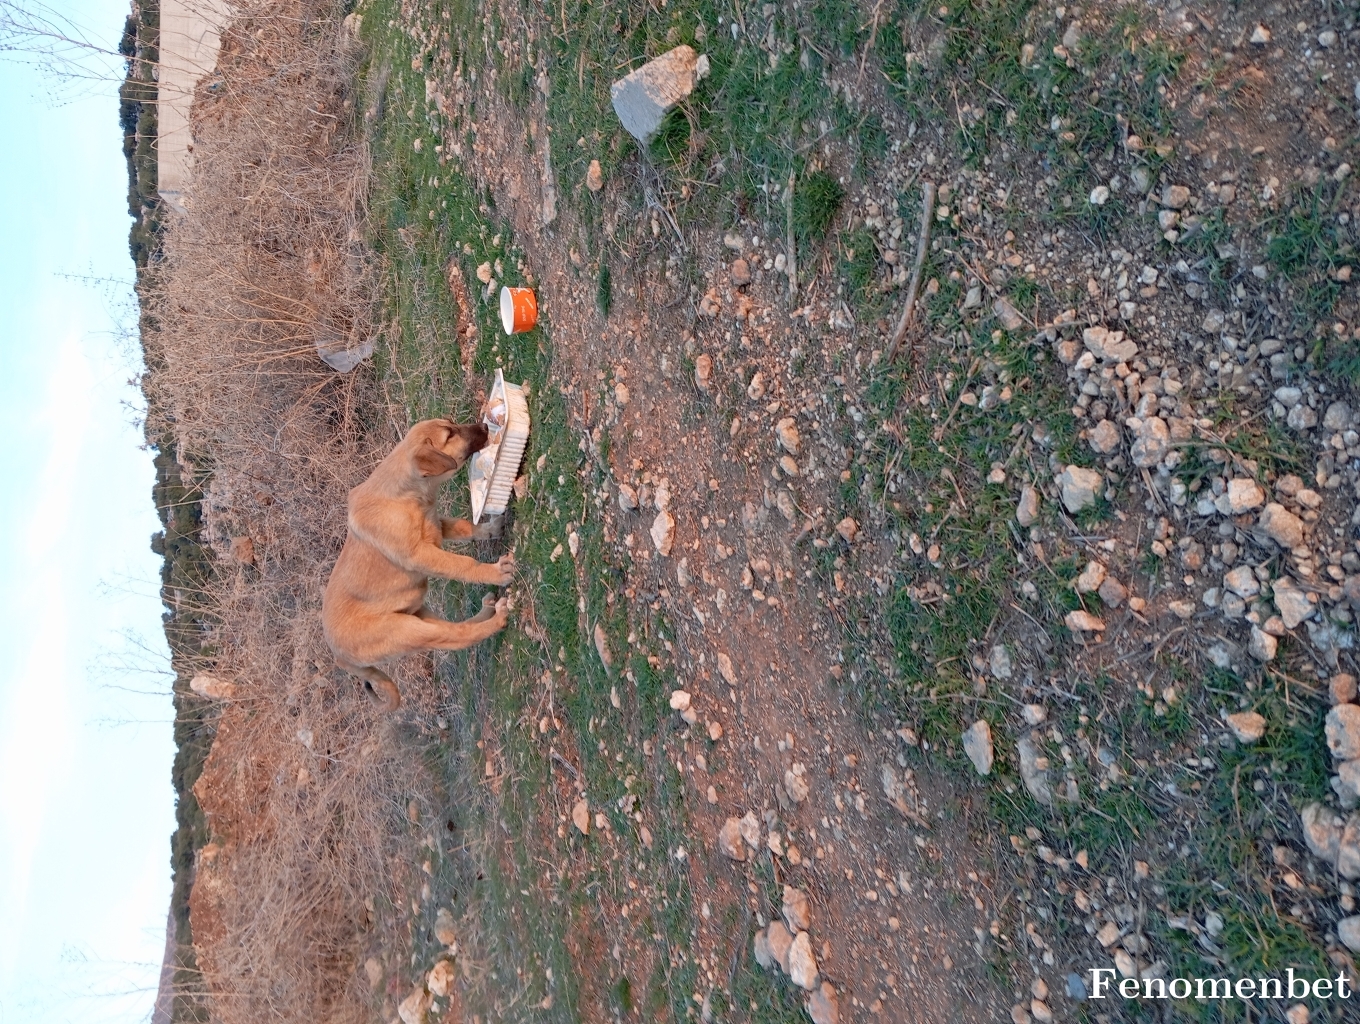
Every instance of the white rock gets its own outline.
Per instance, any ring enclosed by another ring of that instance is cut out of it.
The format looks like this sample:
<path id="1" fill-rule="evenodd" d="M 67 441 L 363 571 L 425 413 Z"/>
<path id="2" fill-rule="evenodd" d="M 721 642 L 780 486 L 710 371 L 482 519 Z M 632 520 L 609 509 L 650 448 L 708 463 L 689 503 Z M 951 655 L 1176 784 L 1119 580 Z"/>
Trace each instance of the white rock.
<path id="1" fill-rule="evenodd" d="M 690 709 L 692 701 L 691 695 L 686 691 L 682 689 L 677 689 L 670 694 L 669 703 L 670 707 L 674 710 L 683 712 Z"/>
<path id="2" fill-rule="evenodd" d="M 1286 417 L 1286 424 L 1295 431 L 1304 432 L 1310 431 L 1318 422 L 1317 412 L 1309 406 L 1301 403 L 1290 409 Z"/>
<path id="3" fill-rule="evenodd" d="M 989 774 L 993 763 L 994 753 L 990 727 L 987 721 L 980 719 L 962 733 L 962 742 L 964 751 L 971 761 L 979 774 L 985 776 Z"/>
<path id="4" fill-rule="evenodd" d="M 760 849 L 760 824 L 752 811 L 748 811 L 740 821 L 740 831 L 743 841 L 754 850 Z"/>
<path id="5" fill-rule="evenodd" d="M 1337 922 L 1336 929 L 1338 939 L 1349 949 L 1355 952 L 1360 952 L 1360 916 L 1350 916 Z"/>
<path id="6" fill-rule="evenodd" d="M 1226 721 L 1229 727 L 1238 741 L 1245 744 L 1254 743 L 1260 740 L 1264 734 L 1265 726 L 1265 719 L 1259 713 L 1247 711 L 1228 715 Z"/>
<path id="7" fill-rule="evenodd" d="M 788 953 L 788 975 L 793 983 L 806 990 L 811 990 L 817 987 L 819 979 L 817 962 L 813 953 L 809 933 L 801 930 L 793 940 Z"/>
<path id="8" fill-rule="evenodd" d="M 1036 744 L 1026 736 L 1017 741 L 1017 754 L 1022 780 L 1027 790 L 1036 801 L 1045 806 L 1052 806 L 1054 799 L 1048 780 L 1047 759 L 1041 755 Z"/>
<path id="9" fill-rule="evenodd" d="M 717 666 L 720 674 L 724 681 L 731 687 L 735 687 L 737 683 L 737 679 L 734 667 L 730 657 L 726 652 L 718 652 L 716 656 Z"/>
<path id="10" fill-rule="evenodd" d="M 582 835 L 589 835 L 589 810 L 588 801 L 582 796 L 574 805 L 571 814 L 573 824 Z"/>
<path id="11" fill-rule="evenodd" d="M 809 930 L 811 922 L 810 906 L 806 893 L 801 890 L 789 885 L 784 885 L 781 912 L 784 921 L 793 933 Z"/>
<path id="12" fill-rule="evenodd" d="M 626 511 L 634 511 L 638 509 L 639 505 L 638 495 L 635 489 L 631 486 L 622 482 L 619 486 L 618 502 L 621 510 Z"/>
<path id="13" fill-rule="evenodd" d="M 709 393 L 712 381 L 712 371 L 713 365 L 711 356 L 701 352 L 695 359 L 695 383 L 700 392 Z"/>
<path id="14" fill-rule="evenodd" d="M 691 93 L 701 74 L 699 55 L 690 46 L 681 45 L 650 61 L 611 85 L 611 98 L 615 112 L 628 132 L 645 145 L 656 134 L 666 114 Z"/>
<path id="15" fill-rule="evenodd" d="M 1302 545 L 1304 537 L 1304 526 L 1302 520 L 1278 503 L 1269 503 L 1264 508 L 1258 521 L 1258 525 L 1268 537 L 1287 550 L 1291 550 Z"/>
<path id="16" fill-rule="evenodd" d="M 1252 625 L 1248 649 L 1248 653 L 1254 658 L 1264 663 L 1273 660 L 1277 651 L 1278 643 L 1277 638 L 1263 631 L 1257 625 Z"/>
<path id="17" fill-rule="evenodd" d="M 1096 592 L 1107 577 L 1107 568 L 1097 560 L 1090 560 L 1075 582 L 1074 587 L 1077 592 L 1082 594 Z"/>
<path id="18" fill-rule="evenodd" d="M 1168 425 L 1161 417 L 1151 416 L 1144 419 L 1132 416 L 1125 424 L 1133 430 L 1134 438 L 1130 448 L 1130 457 L 1136 467 L 1143 468 L 1151 468 L 1157 466 L 1166 455 L 1170 447 L 1170 433 Z"/>
<path id="19" fill-rule="evenodd" d="M 718 847 L 720 852 L 731 860 L 741 862 L 746 860 L 746 851 L 741 832 L 741 824 L 738 818 L 728 817 L 719 832 L 718 839 Z"/>
<path id="20" fill-rule="evenodd" d="M 853 543 L 858 533 L 859 528 L 855 519 L 847 516 L 837 523 L 835 529 L 838 534 L 848 543 Z"/>
<path id="21" fill-rule="evenodd" d="M 1263 25 L 1259 23 L 1254 29 L 1250 37 L 1250 42 L 1255 45 L 1265 46 L 1271 41 L 1272 36 L 1271 32 Z"/>
<path id="22" fill-rule="evenodd" d="M 1030 527 L 1037 521 L 1039 509 L 1039 495 L 1037 489 L 1030 484 L 1026 484 L 1022 489 L 1015 517 L 1018 524 L 1022 527 Z"/>
<path id="23" fill-rule="evenodd" d="M 422 984 L 408 995 L 398 1006 L 398 1017 L 405 1024 L 424 1024 L 432 1001 L 432 997 Z"/>
<path id="24" fill-rule="evenodd" d="M 434 996 L 443 997 L 447 996 L 452 987 L 455 976 L 454 965 L 450 960 L 442 959 L 436 963 L 427 976 L 426 986 Z"/>
<path id="25" fill-rule="evenodd" d="M 446 907 L 440 907 L 437 912 L 434 933 L 437 940 L 445 947 L 453 946 L 457 940 L 457 933 L 451 911 Z"/>
<path id="26" fill-rule="evenodd" d="M 1339 764 L 1337 771 L 1337 778 L 1340 784 L 1352 798 L 1360 797 L 1360 759 L 1353 759 Z"/>
<path id="27" fill-rule="evenodd" d="M 1226 497 L 1227 514 L 1238 515 L 1261 507 L 1265 502 L 1265 492 L 1252 478 L 1235 478 L 1229 481 L 1224 495 L 1220 499 L 1220 503 Z"/>
<path id="28" fill-rule="evenodd" d="M 609 648 L 607 636 L 601 624 L 597 623 L 594 628 L 593 639 L 600 660 L 607 673 L 613 668 L 612 655 Z"/>
<path id="29" fill-rule="evenodd" d="M 1009 332 L 1017 331 L 1023 326 L 1025 321 L 1009 300 L 1004 297 L 998 297 L 993 304 L 993 311 L 1003 328 Z"/>
<path id="30" fill-rule="evenodd" d="M 1227 572 L 1223 578 L 1224 586 L 1239 596 L 1246 599 L 1256 596 L 1260 591 L 1260 585 L 1251 567 L 1247 566 L 1240 566 Z"/>
<path id="31" fill-rule="evenodd" d="M 1105 185 L 1097 185 L 1090 193 L 1088 199 L 1089 203 L 1094 206 L 1103 206 L 1108 200 L 1110 196 L 1110 189 Z"/>
<path id="32" fill-rule="evenodd" d="M 1013 673 L 1013 664 L 1008 650 L 1004 644 L 997 644 L 992 647 L 989 656 L 988 665 L 990 673 L 997 679 L 1010 679 Z"/>
<path id="33" fill-rule="evenodd" d="M 1070 464 L 1056 479 L 1061 492 L 1062 502 L 1069 512 L 1075 513 L 1096 504 L 1097 495 L 1103 486 L 1103 477 L 1099 472 Z"/>
<path id="34" fill-rule="evenodd" d="M 1303 397 L 1303 393 L 1300 388 L 1293 386 L 1282 386 L 1274 390 L 1273 395 L 1276 400 L 1287 409 L 1291 409 L 1299 404 Z"/>
<path id="35" fill-rule="evenodd" d="M 781 920 L 775 920 L 767 927 L 767 941 L 770 952 L 774 960 L 784 972 L 788 973 L 788 956 L 793 937 Z"/>
<path id="36" fill-rule="evenodd" d="M 1314 855 L 1328 864 L 1334 865 L 1337 860 L 1343 830 L 1341 822 L 1334 813 L 1319 803 L 1315 802 L 1306 806 L 1301 813 L 1301 827 L 1306 844 Z"/>
<path id="37" fill-rule="evenodd" d="M 1106 607 L 1117 608 L 1128 598 L 1127 588 L 1113 576 L 1107 576 L 1098 589 L 1098 594 Z"/>
<path id="38" fill-rule="evenodd" d="M 1340 704 L 1331 708 L 1326 717 L 1325 724 L 1326 742 L 1335 760 L 1344 761 L 1360 758 L 1360 706 L 1353 704 Z"/>
<path id="39" fill-rule="evenodd" d="M 784 787 L 789 798 L 793 803 L 798 804 L 806 800 L 809 794 L 809 787 L 802 764 L 796 764 L 784 773 Z M 1357 712 L 1360 712 L 1360 708 L 1356 708 Z"/>
<path id="40" fill-rule="evenodd" d="M 775 429 L 778 442 L 783 449 L 793 455 L 798 455 L 800 448 L 800 435 L 794 419 L 790 417 L 785 417 L 778 421 Z"/>
<path id="41" fill-rule="evenodd" d="M 839 1024 L 838 999 L 835 988 L 828 982 L 822 982 L 818 989 L 813 992 L 807 1004 L 807 1009 L 813 1024 Z"/>
<path id="42" fill-rule="evenodd" d="M 1084 610 L 1078 609 L 1067 613 L 1064 620 L 1067 628 L 1073 632 L 1092 632 L 1103 631 L 1106 627 L 1102 620 Z"/>
<path id="43" fill-rule="evenodd" d="M 1330 404 L 1323 417 L 1323 427 L 1330 432 L 1341 432 L 1352 426 L 1353 416 L 1349 405 L 1341 400 Z"/>
<path id="44" fill-rule="evenodd" d="M 1315 608 L 1307 599 L 1307 595 L 1288 578 L 1283 578 L 1272 583 L 1272 598 L 1286 629 L 1294 629 L 1314 614 Z"/>
<path id="45" fill-rule="evenodd" d="M 1116 948 L 1112 954 L 1116 968 L 1122 978 L 1135 978 L 1137 974 L 1136 962 L 1130 954 L 1121 948 Z"/>
<path id="46" fill-rule="evenodd" d="M 1047 720 L 1047 713 L 1046 708 L 1038 704 L 1024 704 L 1021 709 L 1022 718 L 1029 726 L 1036 726 Z"/>
<path id="47" fill-rule="evenodd" d="M 1107 418 L 1099 422 L 1090 432 L 1088 436 L 1088 442 L 1091 448 L 1098 453 L 1104 455 L 1110 454 L 1117 450 L 1121 443 L 1121 434 L 1116 424 Z"/>
<path id="48" fill-rule="evenodd" d="M 656 549 L 662 556 L 669 556 L 674 542 L 675 520 L 669 511 L 661 510 L 657 515 L 650 529 L 650 535 Z"/>

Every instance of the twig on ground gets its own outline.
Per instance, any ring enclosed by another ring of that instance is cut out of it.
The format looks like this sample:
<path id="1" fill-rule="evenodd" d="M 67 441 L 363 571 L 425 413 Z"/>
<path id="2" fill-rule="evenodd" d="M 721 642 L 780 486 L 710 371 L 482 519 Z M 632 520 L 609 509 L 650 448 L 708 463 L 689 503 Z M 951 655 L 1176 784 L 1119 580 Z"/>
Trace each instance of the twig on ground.
<path id="1" fill-rule="evenodd" d="M 922 272 L 929 244 L 930 226 L 935 204 L 936 188 L 933 182 L 923 182 L 923 193 L 922 217 L 918 237 L 917 251 L 909 284 L 904 308 L 889 344 L 886 354 L 886 360 L 890 362 L 894 357 L 900 344 L 914 320 L 914 310 Z"/>
<path id="2" fill-rule="evenodd" d="M 795 181 L 795 175 L 791 170 L 785 194 L 786 231 L 787 239 L 786 264 L 786 271 L 788 278 L 788 295 L 791 305 L 795 299 L 797 294 L 797 273 L 796 246 L 794 228 L 794 209 L 793 200 Z"/>

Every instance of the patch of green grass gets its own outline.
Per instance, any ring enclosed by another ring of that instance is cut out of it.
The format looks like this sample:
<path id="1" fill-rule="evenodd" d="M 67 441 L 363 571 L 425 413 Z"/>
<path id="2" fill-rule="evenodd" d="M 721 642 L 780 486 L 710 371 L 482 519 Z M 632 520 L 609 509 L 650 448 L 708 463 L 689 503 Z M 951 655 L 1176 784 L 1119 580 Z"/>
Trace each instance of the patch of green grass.
<path id="1" fill-rule="evenodd" d="M 806 245 L 810 240 L 824 238 L 846 195 L 845 190 L 835 177 L 825 171 L 816 171 L 798 181 L 794 191 L 793 212 L 794 230 L 800 244 Z"/>
<path id="2" fill-rule="evenodd" d="M 1313 187 L 1299 186 L 1291 191 L 1288 205 L 1261 225 L 1267 236 L 1266 258 L 1292 285 L 1296 320 L 1304 329 L 1310 329 L 1330 314 L 1341 292 L 1341 283 L 1333 276 L 1338 267 L 1354 262 L 1356 238 L 1353 224 L 1341 225 L 1338 216 L 1342 193 L 1341 186 L 1326 183 Z"/>

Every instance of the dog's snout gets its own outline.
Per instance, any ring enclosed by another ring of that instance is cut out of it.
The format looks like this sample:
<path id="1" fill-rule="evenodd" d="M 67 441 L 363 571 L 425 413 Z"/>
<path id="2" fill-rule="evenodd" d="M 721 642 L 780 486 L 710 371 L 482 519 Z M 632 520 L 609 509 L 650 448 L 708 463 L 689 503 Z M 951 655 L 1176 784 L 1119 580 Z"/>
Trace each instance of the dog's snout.
<path id="1" fill-rule="evenodd" d="M 459 429 L 470 451 L 479 451 L 487 446 L 489 436 L 488 429 L 484 423 L 461 425 Z"/>

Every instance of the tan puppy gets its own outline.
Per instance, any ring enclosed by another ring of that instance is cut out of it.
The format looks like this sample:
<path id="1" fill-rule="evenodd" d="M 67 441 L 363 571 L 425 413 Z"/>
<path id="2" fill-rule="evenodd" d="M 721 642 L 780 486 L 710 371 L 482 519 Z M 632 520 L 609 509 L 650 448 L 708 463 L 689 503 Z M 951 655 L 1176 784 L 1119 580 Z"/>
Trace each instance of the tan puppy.
<path id="1" fill-rule="evenodd" d="M 514 559 L 509 553 L 493 564 L 443 550 L 442 540 L 465 541 L 491 536 L 486 526 L 476 527 L 466 520 L 440 519 L 434 510 L 437 491 L 488 441 L 485 425 L 461 425 L 440 419 L 417 423 L 365 481 L 350 491 L 348 502 L 348 535 L 323 595 L 322 617 L 325 637 L 339 667 L 363 679 L 368 692 L 390 712 L 400 707 L 400 691 L 379 664 L 426 650 L 457 650 L 476 644 L 504 628 L 507 620 L 507 600 L 486 595 L 481 611 L 469 620 L 449 623 L 424 606 L 430 576 L 491 585 L 506 585 L 512 578 Z"/>

